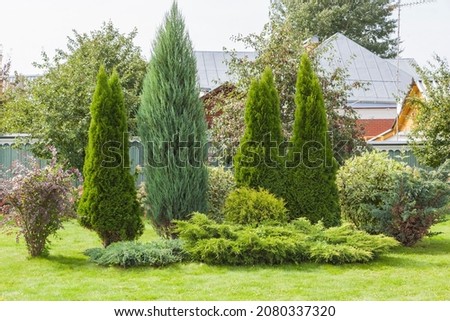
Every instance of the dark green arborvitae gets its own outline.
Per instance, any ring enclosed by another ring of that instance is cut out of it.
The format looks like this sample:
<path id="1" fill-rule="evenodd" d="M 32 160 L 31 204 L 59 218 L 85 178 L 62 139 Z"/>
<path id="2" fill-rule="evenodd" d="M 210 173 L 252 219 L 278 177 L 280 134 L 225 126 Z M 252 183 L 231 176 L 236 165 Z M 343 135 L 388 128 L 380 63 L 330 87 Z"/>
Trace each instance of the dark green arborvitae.
<path id="1" fill-rule="evenodd" d="M 293 129 L 293 133 L 287 166 L 289 174 L 287 176 L 290 181 L 290 196 L 286 199 L 288 208 L 292 217 L 305 217 L 315 223 L 321 219 L 326 226 L 334 226 L 340 223 L 340 212 L 336 182 L 337 163 L 333 156 L 328 134 L 326 112 L 319 81 L 313 70 L 308 55 L 304 54 L 301 59 L 297 80 L 295 101 L 296 105 L 295 118 Z"/>
<path id="2" fill-rule="evenodd" d="M 149 216 L 159 234 L 166 237 L 172 237 L 171 221 L 187 219 L 193 211 L 205 212 L 207 208 L 206 194 L 207 190 L 207 170 L 203 163 L 206 158 L 206 124 L 203 106 L 199 98 L 199 89 L 197 84 L 196 63 L 191 41 L 185 28 L 185 24 L 175 2 L 157 34 L 153 47 L 153 52 L 145 79 L 138 117 L 138 131 L 145 148 L 145 156 L 146 162 L 144 170 L 147 195 L 146 202 L 149 208 Z"/>
<path id="3" fill-rule="evenodd" d="M 127 122 L 122 90 L 119 81 L 118 74 L 114 71 L 109 80 L 103 67 L 101 67 L 97 77 L 97 84 L 90 109 L 91 115 L 88 143 L 83 171 L 84 177 L 83 193 L 78 206 L 80 222 L 83 226 L 95 231 L 101 239 L 105 247 L 114 242 L 128 240 L 133 240 L 139 237 L 143 232 L 143 226 L 140 207 L 136 197 L 136 191 L 134 179 L 129 170 L 130 163 L 128 149 L 128 143 Z"/>
<path id="4" fill-rule="evenodd" d="M 279 149 L 283 141 L 281 125 L 280 103 L 277 91 L 274 84 L 273 74 L 270 68 L 266 68 L 260 79 L 254 80 L 250 86 L 246 103 L 245 114 L 245 120 L 246 128 L 238 150 L 234 159 L 235 173 L 236 182 L 240 186 L 245 186 L 255 188 L 262 187 L 269 190 L 276 195 L 283 197 L 285 186 L 283 178 L 283 167 L 280 160 Z"/>

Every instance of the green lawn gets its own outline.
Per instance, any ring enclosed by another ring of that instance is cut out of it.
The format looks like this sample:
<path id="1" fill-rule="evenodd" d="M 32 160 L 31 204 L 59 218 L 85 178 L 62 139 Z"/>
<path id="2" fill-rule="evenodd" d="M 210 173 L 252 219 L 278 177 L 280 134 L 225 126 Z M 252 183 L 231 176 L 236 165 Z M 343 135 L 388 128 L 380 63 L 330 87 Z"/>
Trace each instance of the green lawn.
<path id="1" fill-rule="evenodd" d="M 89 262 L 82 253 L 85 249 L 101 245 L 95 234 L 82 228 L 75 222 L 66 223 L 66 229 L 59 233 L 60 238 L 53 240 L 50 257 L 46 258 L 28 259 L 24 241 L 17 244 L 14 235 L 0 234 L 0 300 L 274 300 L 450 300 L 450 221 L 434 226 L 433 231 L 444 232 L 437 236 L 425 239 L 413 248 L 399 248 L 369 264 L 353 264 L 338 266 L 323 264 L 308 264 L 281 266 L 231 267 L 220 267 L 194 263 L 175 265 L 162 269 L 146 268 L 126 269 L 101 267 Z M 150 240 L 156 236 L 148 227 L 142 240 Z"/>

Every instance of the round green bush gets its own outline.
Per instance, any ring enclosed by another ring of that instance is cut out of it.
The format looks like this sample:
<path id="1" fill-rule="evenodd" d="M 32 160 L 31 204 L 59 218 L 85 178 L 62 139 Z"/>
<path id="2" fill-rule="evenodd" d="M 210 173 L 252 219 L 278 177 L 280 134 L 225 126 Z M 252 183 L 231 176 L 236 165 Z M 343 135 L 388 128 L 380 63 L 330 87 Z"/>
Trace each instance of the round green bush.
<path id="1" fill-rule="evenodd" d="M 337 173 L 337 184 L 339 192 L 342 216 L 345 220 L 349 221 L 359 228 L 370 233 L 381 233 L 382 230 L 378 221 L 372 214 L 372 208 L 382 206 L 384 196 L 392 191 L 397 175 L 401 174 L 405 170 L 405 165 L 389 158 L 386 153 L 374 152 L 364 153 L 360 156 L 347 160 Z"/>
<path id="2" fill-rule="evenodd" d="M 208 207 L 207 216 L 212 219 L 219 223 L 223 221 L 224 217 L 223 212 L 223 208 L 227 197 L 232 190 L 235 189 L 236 185 L 232 171 L 228 170 L 223 167 L 208 167 L 208 190 L 207 195 Z"/>
<path id="3" fill-rule="evenodd" d="M 244 187 L 243 188 L 239 188 L 230 193 L 225 202 L 224 209 L 225 220 L 231 223 L 257 226 L 264 222 L 272 222 L 283 223 L 287 222 L 288 217 L 286 208 L 283 200 L 275 197 L 274 195 L 263 189 L 257 190 Z"/>
<path id="4" fill-rule="evenodd" d="M 418 168 L 412 168 L 389 158 L 386 154 L 371 152 L 347 161 L 341 168 L 338 174 L 338 185 L 343 217 L 353 223 L 359 228 L 372 233 L 382 233 L 393 237 L 406 246 L 412 246 L 429 233 L 430 227 L 441 219 L 441 208 L 447 204 L 450 196 L 450 186 L 447 181 L 450 170 L 450 166 L 445 165 L 437 170 L 426 170 Z"/>

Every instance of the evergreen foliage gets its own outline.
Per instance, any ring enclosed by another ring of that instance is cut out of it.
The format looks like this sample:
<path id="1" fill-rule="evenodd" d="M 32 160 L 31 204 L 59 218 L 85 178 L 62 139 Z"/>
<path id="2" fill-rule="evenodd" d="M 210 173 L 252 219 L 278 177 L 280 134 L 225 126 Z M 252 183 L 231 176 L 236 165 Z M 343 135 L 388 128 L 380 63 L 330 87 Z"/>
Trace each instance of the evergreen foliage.
<path id="1" fill-rule="evenodd" d="M 290 192 L 286 197 L 286 204 L 292 218 L 305 217 L 315 223 L 321 220 L 327 226 L 334 226 L 340 223 L 340 212 L 336 179 L 337 163 L 333 156 L 331 145 L 329 140 L 326 115 L 322 93 L 318 79 L 313 70 L 307 54 L 303 54 L 299 68 L 295 97 L 296 107 L 292 139 L 290 147 L 288 160 L 286 164 L 288 172 L 287 178 Z"/>
<path id="2" fill-rule="evenodd" d="M 308 220 L 301 218 L 280 226 L 266 225 L 261 225 L 257 227 L 230 223 L 224 224 L 219 224 L 207 218 L 204 214 L 194 213 L 190 221 L 177 221 L 177 229 L 184 244 L 184 248 L 193 260 L 210 264 L 241 265 L 270 264 L 270 265 L 308 262 L 308 261 L 337 264 L 361 262 L 362 263 L 370 261 L 399 244 L 393 238 L 380 235 L 370 235 L 364 231 L 359 231 L 353 226 L 348 224 L 338 227 L 327 229 L 321 223 L 313 225 Z"/>
<path id="3" fill-rule="evenodd" d="M 131 267 L 144 266 L 160 267 L 175 263 L 180 262 L 184 259 L 184 249 L 183 251 L 181 240 L 168 240 L 161 239 L 142 244 L 132 241 L 117 242 L 112 244 L 106 248 L 94 248 L 86 250 L 84 254 L 89 257 L 91 261 L 103 266 L 117 266 L 125 268 Z"/>
<path id="4" fill-rule="evenodd" d="M 252 189 L 243 187 L 235 190 L 231 192 L 225 202 L 224 210 L 225 220 L 226 222 L 256 226 L 267 223 L 272 223 L 279 224 L 287 222 L 287 211 L 284 205 L 284 201 L 275 197 L 274 195 L 265 190 L 261 189 L 257 191 Z"/>
<path id="5" fill-rule="evenodd" d="M 157 34 L 153 47 L 153 53 L 144 82 L 141 104 L 138 114 L 138 130 L 145 147 L 145 157 L 146 163 L 144 169 L 147 193 L 147 201 L 150 218 L 159 234 L 168 237 L 172 236 L 170 223 L 174 219 L 186 219 L 191 212 L 198 211 L 206 212 L 207 206 L 207 187 L 208 181 L 207 170 L 203 163 L 206 158 L 206 124 L 203 106 L 199 98 L 196 73 L 196 63 L 191 41 L 185 28 L 184 21 L 175 2 Z"/>
<path id="6" fill-rule="evenodd" d="M 97 78 L 97 85 L 91 106 L 91 121 L 89 129 L 89 136 L 84 169 L 85 182 L 83 188 L 83 194 L 79 202 L 78 209 L 81 225 L 97 232 L 105 247 L 114 242 L 126 240 L 134 240 L 143 233 L 143 226 L 140 207 L 136 197 L 136 191 L 134 179 L 129 170 L 130 163 L 128 149 L 127 120 L 122 91 L 119 81 L 118 74 L 114 71 L 109 81 L 103 65 L 99 71 Z"/>
<path id="7" fill-rule="evenodd" d="M 279 97 L 275 86 L 272 71 L 266 67 L 260 79 L 255 79 L 252 83 L 249 90 L 245 110 L 245 131 L 238 150 L 234 158 L 235 176 L 236 182 L 238 186 L 244 186 L 254 188 L 262 187 L 270 191 L 276 195 L 283 197 L 285 193 L 284 189 L 283 170 L 279 150 L 283 141 L 281 122 Z"/>

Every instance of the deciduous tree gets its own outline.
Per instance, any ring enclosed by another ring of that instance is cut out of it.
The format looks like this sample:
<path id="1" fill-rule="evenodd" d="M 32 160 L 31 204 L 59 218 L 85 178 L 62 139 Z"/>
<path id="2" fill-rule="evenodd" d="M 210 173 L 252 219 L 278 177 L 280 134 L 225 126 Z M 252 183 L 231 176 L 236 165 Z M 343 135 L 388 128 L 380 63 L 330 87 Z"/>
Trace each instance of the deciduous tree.
<path id="1" fill-rule="evenodd" d="M 430 63 L 428 67 L 417 68 L 417 70 L 423 83 L 426 88 L 426 96 L 420 99 L 413 99 L 417 108 L 417 116 L 415 120 L 412 135 L 414 151 L 420 162 L 428 166 L 437 167 L 450 158 L 450 68 L 447 60 L 436 56 L 435 61 Z"/>
<path id="2" fill-rule="evenodd" d="M 18 97 L 19 101 L 11 100 L 11 104 L 1 123 L 8 125 L 8 131 L 27 133 L 31 134 L 33 139 L 39 140 L 34 144 L 35 152 L 39 155 L 45 154 L 48 144 L 55 146 L 58 150 L 61 161 L 68 162 L 68 165 L 82 170 L 85 157 L 84 150 L 87 144 L 90 119 L 89 108 L 95 88 L 96 78 L 100 65 L 104 65 L 107 72 L 111 72 L 114 67 L 120 76 L 128 119 L 128 127 L 131 133 L 136 133 L 135 115 L 139 102 L 139 97 L 146 68 L 146 64 L 142 57 L 140 48 L 134 45 L 133 41 L 137 33 L 136 29 L 128 34 L 123 34 L 109 22 L 103 24 L 100 29 L 87 33 L 79 33 L 74 30 L 74 37 L 68 37 L 67 50 L 57 50 L 54 58 L 50 58 L 44 51 L 42 55 L 43 62 L 35 64 L 42 71 L 43 75 L 35 80 L 26 88 L 27 93 Z M 16 120 L 24 114 L 30 114 L 34 117 L 31 123 L 25 118 Z M 16 116 L 14 111 L 17 107 L 24 112 Z"/>
<path id="3" fill-rule="evenodd" d="M 302 0 L 281 0 L 275 2 L 272 12 L 273 16 L 280 20 L 290 21 L 295 34 L 303 33 L 307 36 L 317 35 L 321 41 L 339 32 L 345 35 L 369 50 L 384 58 L 392 58 L 396 56 L 397 52 L 397 39 L 393 36 L 396 29 L 396 21 L 392 16 L 392 12 L 396 5 L 389 0 L 355 0 L 351 1 L 345 0 L 322 0 L 318 1 Z"/>

